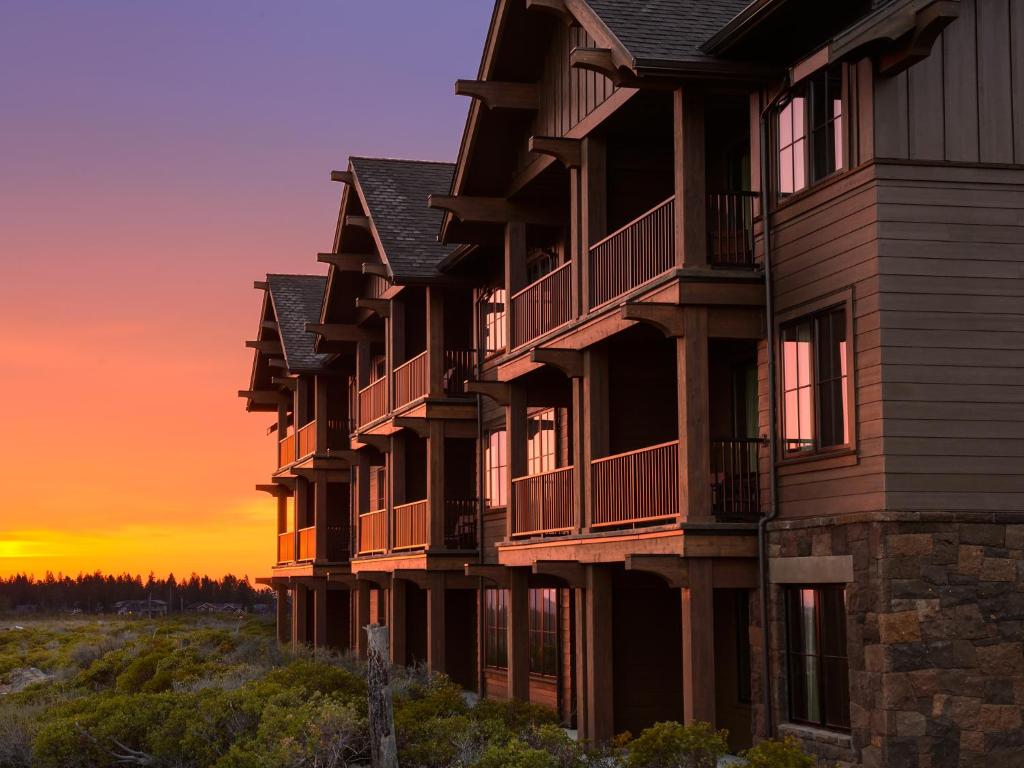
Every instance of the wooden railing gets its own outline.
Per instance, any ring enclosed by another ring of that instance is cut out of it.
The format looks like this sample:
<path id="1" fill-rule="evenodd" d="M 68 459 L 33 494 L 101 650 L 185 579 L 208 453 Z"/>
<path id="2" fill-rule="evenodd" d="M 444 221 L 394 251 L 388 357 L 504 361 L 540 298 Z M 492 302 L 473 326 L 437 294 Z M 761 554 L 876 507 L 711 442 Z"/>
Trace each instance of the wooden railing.
<path id="1" fill-rule="evenodd" d="M 358 422 L 361 427 L 383 417 L 387 412 L 387 377 L 383 377 L 358 392 L 359 407 Z"/>
<path id="2" fill-rule="evenodd" d="M 445 505 L 445 547 L 449 549 L 462 550 L 476 550 L 479 546 L 477 535 L 477 523 L 478 503 L 477 499 L 447 499 Z"/>
<path id="3" fill-rule="evenodd" d="M 427 395 L 429 390 L 429 370 L 428 353 L 425 351 L 400 366 L 394 370 L 395 408 L 403 406 L 419 398 Z"/>
<path id="4" fill-rule="evenodd" d="M 278 467 L 279 469 L 294 463 L 296 459 L 296 443 L 295 434 L 293 433 L 278 441 Z"/>
<path id="5" fill-rule="evenodd" d="M 298 560 L 303 561 L 315 560 L 316 556 L 316 531 L 315 527 L 307 527 L 298 530 L 296 533 L 298 540 Z"/>
<path id="6" fill-rule="evenodd" d="M 672 197 L 592 246 L 589 255 L 589 295 L 592 308 L 606 303 L 668 271 L 675 263 L 674 212 L 675 205 Z"/>
<path id="7" fill-rule="evenodd" d="M 591 468 L 592 504 L 592 527 L 628 525 L 672 518 L 679 514 L 678 467 L 678 440 L 667 443 L 594 460 Z"/>
<path id="8" fill-rule="evenodd" d="M 327 555 L 326 559 L 330 562 L 342 562 L 348 560 L 350 549 L 350 528 L 346 525 L 329 525 L 327 531 Z"/>
<path id="9" fill-rule="evenodd" d="M 576 519 L 573 500 L 573 489 L 574 467 L 570 466 L 539 474 L 514 479 L 512 485 L 512 531 L 514 536 L 540 535 L 570 531 L 576 526 Z"/>
<path id="10" fill-rule="evenodd" d="M 286 532 L 278 535 L 278 563 L 288 563 L 295 561 L 295 532 Z"/>
<path id="11" fill-rule="evenodd" d="M 572 263 L 568 262 L 516 293 L 511 297 L 512 347 L 519 347 L 540 336 L 569 322 L 572 318 Z"/>
<path id="12" fill-rule="evenodd" d="M 384 552 L 387 546 L 387 509 L 381 509 L 359 515 L 358 544 L 358 551 L 361 555 Z"/>
<path id="13" fill-rule="evenodd" d="M 316 421 L 312 421 L 299 429 L 296 434 L 296 459 L 302 459 L 312 455 L 316 452 Z"/>
<path id="14" fill-rule="evenodd" d="M 426 547 L 429 541 L 429 526 L 430 510 L 429 503 L 426 499 L 394 507 L 394 541 L 392 549 L 399 550 Z"/>
<path id="15" fill-rule="evenodd" d="M 458 350 L 446 350 L 444 364 L 444 391 L 449 396 L 459 396 L 465 394 L 464 381 L 474 378 L 477 352 L 471 349 L 460 349 Z"/>
<path id="16" fill-rule="evenodd" d="M 707 208 L 707 237 L 709 262 L 715 266 L 752 267 L 755 263 L 753 224 L 754 216 L 754 202 L 759 195 L 755 192 L 727 192 L 709 194 Z"/>
<path id="17" fill-rule="evenodd" d="M 759 451 L 766 442 L 760 438 L 742 438 L 711 442 L 712 498 L 713 515 L 719 520 L 752 522 L 758 520 L 760 513 Z"/>

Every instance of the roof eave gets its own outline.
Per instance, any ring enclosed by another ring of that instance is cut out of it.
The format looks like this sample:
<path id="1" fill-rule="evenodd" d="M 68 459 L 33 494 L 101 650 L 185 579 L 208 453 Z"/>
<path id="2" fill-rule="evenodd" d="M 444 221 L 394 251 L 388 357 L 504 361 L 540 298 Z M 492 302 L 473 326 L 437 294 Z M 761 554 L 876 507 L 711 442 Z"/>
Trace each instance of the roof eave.
<path id="1" fill-rule="evenodd" d="M 704 53 L 718 55 L 727 51 L 753 31 L 776 10 L 787 2 L 787 0 L 754 0 L 726 25 L 700 47 Z"/>

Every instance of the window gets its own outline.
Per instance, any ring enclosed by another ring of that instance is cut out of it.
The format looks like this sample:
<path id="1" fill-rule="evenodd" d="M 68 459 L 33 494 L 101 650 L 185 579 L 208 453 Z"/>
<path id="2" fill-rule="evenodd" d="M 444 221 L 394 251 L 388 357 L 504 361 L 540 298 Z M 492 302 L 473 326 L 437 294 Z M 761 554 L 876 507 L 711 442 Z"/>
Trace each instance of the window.
<path id="1" fill-rule="evenodd" d="M 532 283 L 557 269 L 561 264 L 561 259 L 557 247 L 533 247 L 528 250 L 527 257 L 527 282 Z"/>
<path id="2" fill-rule="evenodd" d="M 845 590 L 840 586 L 786 589 L 787 657 L 789 676 L 789 707 L 791 720 L 834 729 L 848 729 L 850 725 L 848 665 L 846 642 Z"/>
<path id="3" fill-rule="evenodd" d="M 384 378 L 386 375 L 387 364 L 385 355 L 373 355 L 370 360 L 370 382 L 372 383 Z"/>
<path id="4" fill-rule="evenodd" d="M 506 507 L 508 503 L 507 451 L 506 430 L 493 430 L 487 434 L 485 446 L 485 498 L 488 508 L 497 508 Z"/>
<path id="5" fill-rule="evenodd" d="M 508 590 L 500 589 L 485 589 L 485 667 L 501 669 L 507 668 L 507 618 Z"/>
<path id="6" fill-rule="evenodd" d="M 369 471 L 369 511 L 378 511 L 386 508 L 386 474 L 385 467 L 381 466 L 370 466 Z"/>
<path id="7" fill-rule="evenodd" d="M 535 674 L 557 678 L 558 670 L 558 633 L 557 629 L 558 609 L 558 590 L 550 587 L 545 589 L 530 589 L 529 594 L 529 627 L 530 671 Z"/>
<path id="8" fill-rule="evenodd" d="M 844 144 L 842 110 L 842 70 L 838 66 L 821 70 L 796 86 L 776 111 L 777 191 L 780 197 L 797 192 L 843 168 L 844 164 Z"/>
<path id="9" fill-rule="evenodd" d="M 850 444 L 848 377 L 848 336 L 846 308 L 841 305 L 784 325 L 781 330 L 782 354 L 782 421 L 784 454 L 789 456 L 842 447 Z"/>
<path id="10" fill-rule="evenodd" d="M 506 310 L 506 290 L 502 288 L 490 288 L 481 295 L 478 304 L 478 315 L 480 323 L 480 339 L 485 355 L 490 355 L 505 349 L 507 345 L 505 320 Z"/>
<path id="11" fill-rule="evenodd" d="M 527 422 L 527 469 L 528 475 L 535 475 L 554 470 L 556 466 L 556 421 L 554 409 L 548 409 L 529 415 Z"/>

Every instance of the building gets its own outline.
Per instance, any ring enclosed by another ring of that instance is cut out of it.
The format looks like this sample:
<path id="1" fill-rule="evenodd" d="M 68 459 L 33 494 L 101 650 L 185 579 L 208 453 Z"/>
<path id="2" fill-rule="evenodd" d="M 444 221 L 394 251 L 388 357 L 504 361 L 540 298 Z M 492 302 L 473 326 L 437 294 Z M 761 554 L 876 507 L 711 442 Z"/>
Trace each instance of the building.
<path id="1" fill-rule="evenodd" d="M 341 487 L 322 516 L 345 515 L 349 546 L 334 562 L 289 548 L 267 583 L 293 593 L 292 639 L 363 649 L 358 626 L 387 622 L 395 662 L 421 661 L 485 695 L 540 701 L 588 738 L 600 740 L 665 719 L 709 721 L 727 729 L 736 750 L 767 734 L 793 734 L 811 751 L 843 766 L 1018 765 L 1024 750 L 1024 357 L 1024 10 L 1008 0 L 892 0 L 813 4 L 805 0 L 498 0 L 476 80 L 458 80 L 456 91 L 473 99 L 455 166 L 357 158 L 332 178 L 345 184 L 328 277 L 302 311 L 303 346 L 318 362 L 311 374 L 278 359 L 283 376 L 269 372 L 275 321 L 265 306 L 249 408 L 280 408 L 278 432 L 288 429 L 288 390 L 305 375 L 321 376 L 323 407 L 353 417 L 331 476 Z M 325 531 L 286 498 L 306 472 L 291 456 L 274 479 L 284 516 Z"/>

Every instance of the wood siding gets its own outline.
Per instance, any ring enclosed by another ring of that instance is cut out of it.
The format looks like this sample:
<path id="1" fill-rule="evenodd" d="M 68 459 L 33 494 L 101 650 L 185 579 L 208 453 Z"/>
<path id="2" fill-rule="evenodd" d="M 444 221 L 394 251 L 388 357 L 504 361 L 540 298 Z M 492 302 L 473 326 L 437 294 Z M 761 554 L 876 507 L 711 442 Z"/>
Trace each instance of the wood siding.
<path id="1" fill-rule="evenodd" d="M 1016 0 L 960 0 L 960 16 L 949 25 L 936 42 L 929 57 L 894 77 L 877 79 L 875 83 L 875 148 L 878 157 L 886 158 L 977 163 L 1024 164 L 1024 6 Z"/>

